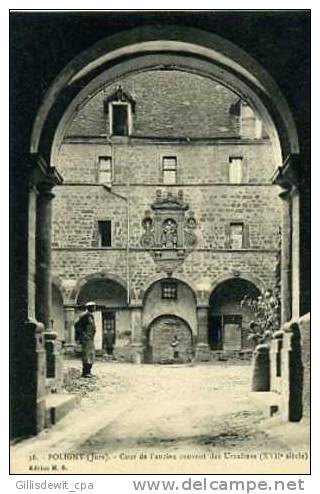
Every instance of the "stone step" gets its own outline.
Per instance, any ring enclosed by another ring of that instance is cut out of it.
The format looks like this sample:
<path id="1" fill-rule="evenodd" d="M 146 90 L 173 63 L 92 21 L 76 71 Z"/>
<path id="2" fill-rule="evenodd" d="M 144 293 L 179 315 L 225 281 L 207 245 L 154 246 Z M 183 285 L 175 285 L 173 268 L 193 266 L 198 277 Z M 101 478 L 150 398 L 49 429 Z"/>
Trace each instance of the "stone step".
<path id="1" fill-rule="evenodd" d="M 275 392 L 271 391 L 253 391 L 249 394 L 251 398 L 259 410 L 267 417 L 271 417 L 274 415 L 279 413 L 281 408 L 281 395 Z"/>
<path id="2" fill-rule="evenodd" d="M 80 396 L 71 394 L 62 394 L 52 393 L 46 397 L 46 427 L 51 427 L 49 426 L 56 424 L 60 420 L 68 413 L 78 405 L 80 401 Z"/>
<path id="3" fill-rule="evenodd" d="M 251 350 L 211 350 L 211 354 L 212 360 L 224 361 L 233 360 L 244 360 L 251 361 L 253 351 Z"/>

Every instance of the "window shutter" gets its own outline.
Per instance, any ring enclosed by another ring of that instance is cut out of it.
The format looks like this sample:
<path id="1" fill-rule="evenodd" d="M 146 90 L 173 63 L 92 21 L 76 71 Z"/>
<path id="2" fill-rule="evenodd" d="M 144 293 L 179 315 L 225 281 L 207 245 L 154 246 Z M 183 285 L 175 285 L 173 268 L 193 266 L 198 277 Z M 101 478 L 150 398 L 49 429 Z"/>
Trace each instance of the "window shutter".
<path id="1" fill-rule="evenodd" d="M 230 224 L 227 224 L 225 227 L 225 247 L 226 249 L 230 249 L 231 247 L 231 231 Z"/>
<path id="2" fill-rule="evenodd" d="M 243 159 L 242 168 L 242 182 L 245 183 L 249 183 L 249 170 L 248 161 L 247 159 Z"/>
<path id="3" fill-rule="evenodd" d="M 93 232 L 92 247 L 99 247 L 99 229 L 98 222 L 97 220 L 94 224 L 93 228 Z"/>
<path id="4" fill-rule="evenodd" d="M 250 226 L 246 224 L 244 225 L 243 234 L 243 248 L 250 248 L 249 228 L 249 227 Z"/>

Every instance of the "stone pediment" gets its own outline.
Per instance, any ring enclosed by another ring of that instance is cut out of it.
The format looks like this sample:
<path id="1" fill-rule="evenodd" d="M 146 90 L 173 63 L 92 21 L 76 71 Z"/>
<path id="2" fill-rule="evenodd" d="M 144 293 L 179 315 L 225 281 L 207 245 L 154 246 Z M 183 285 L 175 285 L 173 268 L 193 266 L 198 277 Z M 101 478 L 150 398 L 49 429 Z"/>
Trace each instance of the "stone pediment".
<path id="1" fill-rule="evenodd" d="M 108 113 L 109 107 L 109 103 L 119 102 L 120 103 L 128 103 L 131 105 L 133 113 L 135 110 L 135 101 L 130 95 L 130 94 L 123 90 L 123 89 L 120 85 L 111 95 L 104 99 L 104 109 L 105 113 Z"/>
<path id="2" fill-rule="evenodd" d="M 189 209 L 189 205 L 184 202 L 183 191 L 179 191 L 177 195 L 173 194 L 172 192 L 168 192 L 166 195 L 162 195 L 161 189 L 156 192 L 156 198 L 153 204 L 151 204 L 151 209 L 155 211 L 158 210 L 176 210 L 185 211 Z"/>

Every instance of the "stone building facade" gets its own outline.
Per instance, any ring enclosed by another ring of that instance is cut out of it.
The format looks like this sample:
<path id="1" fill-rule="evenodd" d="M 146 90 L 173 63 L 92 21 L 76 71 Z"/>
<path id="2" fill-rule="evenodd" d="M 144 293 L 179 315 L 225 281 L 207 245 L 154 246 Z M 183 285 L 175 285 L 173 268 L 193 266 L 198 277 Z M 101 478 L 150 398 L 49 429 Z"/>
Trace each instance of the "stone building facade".
<path id="1" fill-rule="evenodd" d="M 251 348 L 247 336 L 250 314 L 239 305 L 245 294 L 255 297 L 266 288 L 273 288 L 278 281 L 281 211 L 278 186 L 272 184 L 271 178 L 276 165 L 270 139 L 251 107 L 230 90 L 211 79 L 189 72 L 164 68 L 135 73 L 108 85 L 102 84 L 99 90 L 85 99 L 75 110 L 53 159 L 65 181 L 55 189 L 53 206 L 52 259 L 53 280 L 52 297 L 53 326 L 66 347 L 74 348 L 74 319 L 87 301 L 94 300 L 98 308 L 95 315 L 97 324 L 96 347 L 103 353 L 106 349 L 107 331 L 114 331 L 114 355 L 120 359 L 137 362 L 181 362 L 210 359 L 214 351 L 237 352 Z"/>

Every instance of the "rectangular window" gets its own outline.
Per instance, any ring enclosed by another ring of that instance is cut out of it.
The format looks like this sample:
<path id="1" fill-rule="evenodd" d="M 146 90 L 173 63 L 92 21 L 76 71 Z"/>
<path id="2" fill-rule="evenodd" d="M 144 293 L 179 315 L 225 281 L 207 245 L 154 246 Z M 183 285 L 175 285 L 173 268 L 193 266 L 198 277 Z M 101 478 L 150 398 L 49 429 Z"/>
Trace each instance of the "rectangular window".
<path id="1" fill-rule="evenodd" d="M 175 157 L 163 157 L 162 159 L 163 181 L 164 184 L 175 184 L 177 181 L 177 158 Z"/>
<path id="2" fill-rule="evenodd" d="M 98 176 L 98 180 L 100 184 L 104 184 L 111 185 L 112 181 L 112 158 L 109 156 L 105 156 L 103 157 L 99 157 L 99 165 Z"/>
<path id="3" fill-rule="evenodd" d="M 231 249 L 242 249 L 244 246 L 244 227 L 243 223 L 231 223 L 230 226 L 230 244 Z"/>
<path id="4" fill-rule="evenodd" d="M 242 157 L 230 157 L 229 160 L 229 182 L 237 184 L 242 182 Z"/>
<path id="5" fill-rule="evenodd" d="M 112 104 L 112 135 L 121 136 L 127 136 L 129 127 L 128 122 L 128 104 Z"/>
<path id="6" fill-rule="evenodd" d="M 105 221 L 98 221 L 99 239 L 99 247 L 111 247 L 112 243 L 111 232 L 111 222 L 112 221 L 109 220 Z"/>
<path id="7" fill-rule="evenodd" d="M 176 300 L 177 298 L 177 284 L 173 282 L 163 282 L 162 285 L 162 299 L 172 300 Z"/>

